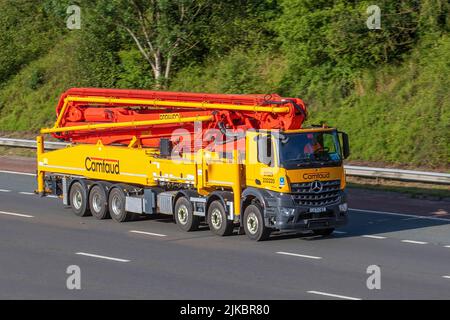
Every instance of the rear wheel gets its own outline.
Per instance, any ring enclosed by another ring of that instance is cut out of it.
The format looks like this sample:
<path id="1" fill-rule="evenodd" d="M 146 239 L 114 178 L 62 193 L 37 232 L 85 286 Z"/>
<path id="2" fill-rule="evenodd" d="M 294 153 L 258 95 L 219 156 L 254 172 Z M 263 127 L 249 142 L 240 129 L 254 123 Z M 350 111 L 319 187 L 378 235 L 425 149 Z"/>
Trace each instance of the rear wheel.
<path id="1" fill-rule="evenodd" d="M 208 224 L 212 232 L 220 236 L 227 236 L 232 234 L 234 226 L 232 221 L 227 219 L 226 211 L 224 207 L 220 201 L 214 200 L 210 205 L 208 209 Z"/>
<path id="2" fill-rule="evenodd" d="M 131 219 L 131 214 L 125 210 L 125 206 L 126 196 L 124 191 L 119 187 L 115 187 L 110 191 L 108 204 L 110 212 L 112 219 L 118 222 L 123 222 L 127 221 Z"/>
<path id="3" fill-rule="evenodd" d="M 264 225 L 263 213 L 262 208 L 257 204 L 251 204 L 245 209 L 244 214 L 244 230 L 247 235 L 251 240 L 262 241 L 268 239 L 272 230 L 268 228 Z"/>
<path id="4" fill-rule="evenodd" d="M 193 211 L 192 205 L 188 199 L 184 197 L 180 197 L 176 202 L 174 215 L 176 223 L 181 230 L 186 231 L 192 231 L 197 230 L 200 223 L 200 216 L 194 216 Z"/>
<path id="5" fill-rule="evenodd" d="M 328 229 L 313 230 L 313 234 L 315 235 L 328 236 L 332 234 L 334 232 L 335 228 L 326 228 Z"/>
<path id="6" fill-rule="evenodd" d="M 89 216 L 90 214 L 88 203 L 87 194 L 87 190 L 80 182 L 77 182 L 73 183 L 70 189 L 69 198 L 70 196 L 70 202 L 72 210 L 75 214 L 76 215 L 82 217 Z"/>
<path id="7" fill-rule="evenodd" d="M 101 185 L 96 185 L 91 188 L 89 195 L 89 204 L 90 210 L 93 216 L 98 219 L 104 219 L 109 218 L 108 205 L 108 200 L 107 196 L 106 191 Z"/>

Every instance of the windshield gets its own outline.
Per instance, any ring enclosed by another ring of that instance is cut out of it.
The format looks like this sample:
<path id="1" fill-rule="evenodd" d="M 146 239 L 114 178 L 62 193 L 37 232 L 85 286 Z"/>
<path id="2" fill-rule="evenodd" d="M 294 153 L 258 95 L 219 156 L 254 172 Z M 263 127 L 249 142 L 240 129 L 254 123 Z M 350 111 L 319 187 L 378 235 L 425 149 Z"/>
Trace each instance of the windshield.
<path id="1" fill-rule="evenodd" d="M 328 131 L 326 132 L 317 132 L 303 133 L 285 134 L 280 140 L 280 165 L 288 169 L 303 167 L 326 166 L 333 166 L 340 165 L 341 161 L 341 154 L 338 136 L 336 131 Z"/>

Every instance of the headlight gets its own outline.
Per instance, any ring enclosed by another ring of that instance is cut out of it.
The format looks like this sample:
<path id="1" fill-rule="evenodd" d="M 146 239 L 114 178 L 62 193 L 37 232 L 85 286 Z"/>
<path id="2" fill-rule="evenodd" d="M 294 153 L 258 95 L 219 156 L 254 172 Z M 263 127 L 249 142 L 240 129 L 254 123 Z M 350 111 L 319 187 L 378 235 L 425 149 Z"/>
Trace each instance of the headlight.
<path id="1" fill-rule="evenodd" d="M 348 206 L 347 203 L 344 203 L 339 205 L 339 210 L 342 212 L 346 212 L 348 210 Z"/>
<path id="2" fill-rule="evenodd" d="M 279 209 L 281 214 L 286 216 L 290 216 L 294 215 L 295 211 L 295 208 L 292 208 L 280 207 L 280 209 Z"/>

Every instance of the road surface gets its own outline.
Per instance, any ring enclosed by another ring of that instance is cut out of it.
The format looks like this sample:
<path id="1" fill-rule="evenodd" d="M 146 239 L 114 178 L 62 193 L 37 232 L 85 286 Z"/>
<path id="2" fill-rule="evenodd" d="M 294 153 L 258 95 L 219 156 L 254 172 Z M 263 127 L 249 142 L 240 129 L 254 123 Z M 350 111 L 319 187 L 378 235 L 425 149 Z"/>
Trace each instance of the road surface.
<path id="1" fill-rule="evenodd" d="M 275 236 L 264 242 L 252 242 L 244 235 L 221 237 L 213 236 L 208 229 L 187 233 L 180 231 L 171 219 L 164 215 L 120 224 L 110 220 L 99 221 L 92 217 L 81 218 L 76 216 L 56 198 L 41 198 L 34 194 L 35 176 L 0 171 L 0 299 L 275 299 L 450 299 L 450 202 L 411 199 L 397 194 L 356 190 L 350 190 L 350 223 L 327 238 L 298 235 Z M 66 272 L 70 265 L 80 266 L 81 274 L 81 290 L 67 290 L 66 282 L 69 276 Z M 381 271 L 381 289 L 369 290 L 366 284 L 368 278 L 367 267 L 377 265 Z"/>

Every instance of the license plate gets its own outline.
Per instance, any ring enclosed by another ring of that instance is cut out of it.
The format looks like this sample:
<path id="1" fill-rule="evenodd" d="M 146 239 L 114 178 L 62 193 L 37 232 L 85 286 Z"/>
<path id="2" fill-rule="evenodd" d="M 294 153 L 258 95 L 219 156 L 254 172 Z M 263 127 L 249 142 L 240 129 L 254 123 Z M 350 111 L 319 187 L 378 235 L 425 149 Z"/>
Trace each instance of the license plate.
<path id="1" fill-rule="evenodd" d="M 309 212 L 314 213 L 319 213 L 326 212 L 326 208 L 324 207 L 318 207 L 314 208 L 309 208 Z"/>

